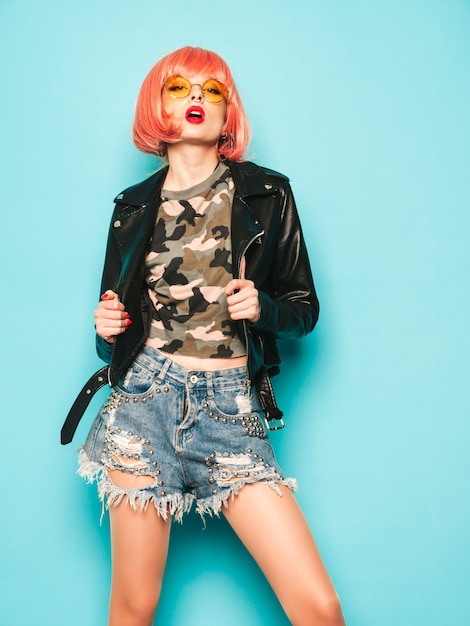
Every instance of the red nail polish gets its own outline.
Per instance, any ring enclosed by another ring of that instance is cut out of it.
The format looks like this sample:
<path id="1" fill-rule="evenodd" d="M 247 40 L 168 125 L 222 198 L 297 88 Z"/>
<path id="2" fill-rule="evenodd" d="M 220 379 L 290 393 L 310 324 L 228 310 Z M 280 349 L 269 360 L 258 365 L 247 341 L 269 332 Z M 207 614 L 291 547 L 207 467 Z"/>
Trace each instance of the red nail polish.
<path id="1" fill-rule="evenodd" d="M 126 320 L 127 324 L 127 326 L 131 325 L 132 324 L 132 320 L 130 318 Z"/>
<path id="2" fill-rule="evenodd" d="M 125 315 L 126 319 L 130 319 L 130 317 L 129 313 L 125 312 L 127 313 Z"/>
<path id="3" fill-rule="evenodd" d="M 102 296 L 101 294 L 101 299 L 104 300 L 105 300 L 110 296 L 106 293 L 105 292 Z"/>

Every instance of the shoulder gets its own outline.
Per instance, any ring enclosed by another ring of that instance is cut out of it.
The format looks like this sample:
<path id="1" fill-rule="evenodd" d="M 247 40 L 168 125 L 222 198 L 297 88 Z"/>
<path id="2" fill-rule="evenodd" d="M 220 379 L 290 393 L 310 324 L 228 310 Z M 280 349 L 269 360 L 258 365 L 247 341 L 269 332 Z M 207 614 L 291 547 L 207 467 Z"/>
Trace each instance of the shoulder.
<path id="1" fill-rule="evenodd" d="M 234 162 L 230 163 L 230 167 L 236 168 L 243 174 L 247 176 L 262 176 L 271 177 L 277 179 L 281 181 L 288 182 L 289 178 L 284 174 L 269 168 L 260 165 L 251 161 L 243 161 L 241 162 Z"/>
<path id="2" fill-rule="evenodd" d="M 115 197 L 114 202 L 121 205 L 142 205 L 154 199 L 159 193 L 167 172 L 167 167 L 163 167 L 144 180 L 127 188 L 122 191 Z"/>
<path id="3" fill-rule="evenodd" d="M 277 171 L 265 167 L 259 166 L 260 170 L 262 171 L 264 175 L 275 179 L 279 181 L 280 182 L 285 183 L 289 182 L 289 177 L 286 175 Z"/>
<path id="4" fill-rule="evenodd" d="M 285 175 L 269 168 L 264 167 L 250 161 L 244 161 L 242 162 L 229 162 L 229 166 L 234 180 L 235 186 L 242 195 L 246 194 L 250 195 L 275 191 L 277 189 L 285 192 L 289 185 L 289 178 Z"/>

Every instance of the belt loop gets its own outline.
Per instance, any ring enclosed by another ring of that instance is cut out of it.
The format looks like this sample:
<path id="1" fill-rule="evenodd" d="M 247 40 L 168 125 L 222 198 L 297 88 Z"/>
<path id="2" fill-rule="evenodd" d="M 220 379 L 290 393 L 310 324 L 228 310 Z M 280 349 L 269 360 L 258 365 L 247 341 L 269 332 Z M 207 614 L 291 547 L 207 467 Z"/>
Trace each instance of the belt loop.
<path id="1" fill-rule="evenodd" d="M 208 398 L 213 399 L 214 399 L 214 395 L 213 378 L 212 373 L 209 372 L 209 376 L 208 374 L 207 376 L 208 372 L 206 372 L 205 375 L 207 386 L 207 394 Z"/>
<path id="2" fill-rule="evenodd" d="M 167 358 L 164 363 L 158 375 L 157 380 L 158 383 L 161 384 L 165 377 L 172 362 L 171 358 Z"/>

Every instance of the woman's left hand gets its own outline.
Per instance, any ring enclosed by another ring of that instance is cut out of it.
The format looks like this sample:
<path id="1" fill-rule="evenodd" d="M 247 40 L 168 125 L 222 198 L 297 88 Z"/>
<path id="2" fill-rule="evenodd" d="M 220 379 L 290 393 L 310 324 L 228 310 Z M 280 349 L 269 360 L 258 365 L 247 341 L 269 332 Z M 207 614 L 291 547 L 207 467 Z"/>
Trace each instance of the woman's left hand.
<path id="1" fill-rule="evenodd" d="M 260 316 L 260 306 L 258 296 L 258 292 L 252 280 L 245 280 L 245 271 L 246 263 L 243 257 L 240 268 L 240 278 L 231 280 L 224 289 L 227 296 L 228 311 L 231 319 L 236 320 L 246 319 L 248 322 L 253 323 L 257 322 Z"/>

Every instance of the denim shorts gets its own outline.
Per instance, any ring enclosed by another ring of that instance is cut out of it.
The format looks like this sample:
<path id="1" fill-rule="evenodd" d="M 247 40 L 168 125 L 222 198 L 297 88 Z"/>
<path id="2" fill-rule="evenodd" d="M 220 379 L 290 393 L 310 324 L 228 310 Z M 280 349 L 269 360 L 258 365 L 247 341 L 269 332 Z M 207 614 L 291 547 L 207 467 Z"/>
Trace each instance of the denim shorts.
<path id="1" fill-rule="evenodd" d="M 85 444 L 80 450 L 79 473 L 90 482 L 97 481 L 100 498 L 108 507 L 125 499 L 134 508 L 144 509 L 152 502 L 162 517 L 171 516 L 179 521 L 195 500 L 197 513 L 218 514 L 245 484 L 264 482 L 280 494 L 279 485 L 286 485 L 294 491 L 297 481 L 283 476 L 268 438 L 261 407 L 255 390 L 251 388 L 246 366 L 214 371 L 188 370 L 151 346 L 144 346 L 132 365 L 114 388 L 96 417 Z M 151 484 L 125 489 L 113 484 L 107 470 L 117 470 L 150 478 Z"/>

